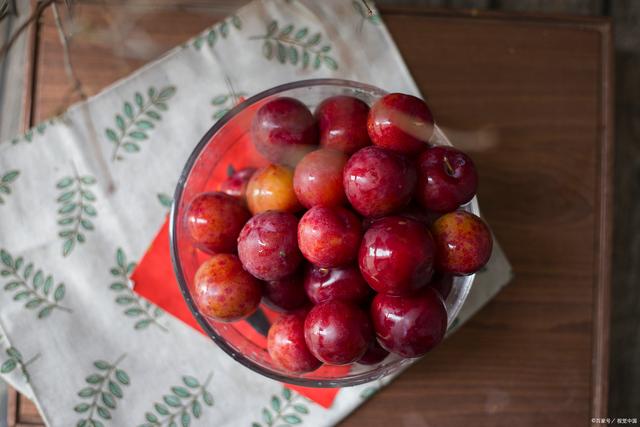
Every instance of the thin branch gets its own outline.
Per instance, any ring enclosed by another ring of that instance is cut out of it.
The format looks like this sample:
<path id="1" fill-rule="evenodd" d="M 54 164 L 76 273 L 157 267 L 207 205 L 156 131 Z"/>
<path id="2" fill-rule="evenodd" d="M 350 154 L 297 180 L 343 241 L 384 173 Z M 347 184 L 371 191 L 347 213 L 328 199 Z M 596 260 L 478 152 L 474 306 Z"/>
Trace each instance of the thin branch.
<path id="1" fill-rule="evenodd" d="M 373 11 L 366 1 L 367 0 L 361 0 L 361 1 L 365 7 L 369 16 L 373 16 Z"/>
<path id="2" fill-rule="evenodd" d="M 15 10 L 15 4 L 14 0 L 1 0 L 0 7 L 0 21 L 1 21 L 6 17 L 10 15 L 16 15 Z"/>
<path id="3" fill-rule="evenodd" d="M 30 15 L 27 19 L 14 33 L 6 44 L 4 44 L 0 50 L 0 58 L 4 57 L 23 31 L 27 29 L 30 25 L 30 24 L 39 19 L 43 12 L 48 6 L 57 0 L 44 0 L 37 3 L 35 11 Z"/>
<path id="4" fill-rule="evenodd" d="M 231 96 L 233 101 L 233 105 L 237 104 L 239 100 L 239 96 L 237 92 L 235 90 L 230 78 L 227 76 L 225 76 L 225 82 L 228 89 L 229 93 Z"/>
<path id="5" fill-rule="evenodd" d="M 71 60 L 69 45 L 69 40 L 65 32 L 59 12 L 55 2 L 52 7 L 55 22 L 57 30 L 63 50 L 64 65 L 66 74 L 72 85 L 71 92 L 75 92 L 83 101 L 87 101 L 87 97 L 82 84 L 76 73 Z M 89 134 L 89 141 L 93 149 L 98 157 L 103 176 L 107 176 L 107 182 L 106 189 L 109 194 L 115 190 L 115 185 L 106 162 L 99 147 L 97 135 L 94 124 L 86 103 L 82 103 L 82 111 Z M 68 99 L 69 92 L 64 98 L 62 108 L 67 108 Z M 71 10 L 67 1 L 67 7 Z"/>
<path id="6" fill-rule="evenodd" d="M 72 84 L 74 90 L 80 97 L 83 101 L 87 99 L 86 93 L 84 91 L 82 84 L 77 75 L 71 61 L 69 50 L 69 42 L 63 27 L 59 12 L 56 4 L 54 3 L 52 7 L 55 22 L 57 30 L 63 49 L 63 56 L 65 71 Z"/>
<path id="7" fill-rule="evenodd" d="M 69 14 L 70 18 L 73 18 L 74 12 L 74 0 L 64 0 L 65 5 Z"/>

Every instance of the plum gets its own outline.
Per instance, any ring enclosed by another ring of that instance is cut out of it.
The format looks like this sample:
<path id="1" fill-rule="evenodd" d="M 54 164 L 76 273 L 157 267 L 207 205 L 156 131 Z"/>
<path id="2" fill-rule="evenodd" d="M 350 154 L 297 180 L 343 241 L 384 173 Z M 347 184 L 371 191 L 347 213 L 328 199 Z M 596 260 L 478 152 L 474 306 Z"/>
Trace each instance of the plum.
<path id="1" fill-rule="evenodd" d="M 478 185 L 478 175 L 474 163 L 466 154 L 452 147 L 436 146 L 423 151 L 419 156 L 417 165 L 418 177 L 416 192 L 416 197 L 424 208 L 433 212 L 444 213 L 454 211 L 460 206 L 470 201 L 476 193 Z"/>
<path id="2" fill-rule="evenodd" d="M 281 315 L 271 326 L 268 333 L 267 342 L 267 349 L 270 356 L 275 365 L 286 371 L 297 374 L 307 373 L 315 370 L 320 367 L 322 363 L 310 352 L 305 341 L 304 330 L 305 312 L 301 311 L 291 314 Z"/>
<path id="3" fill-rule="evenodd" d="M 305 207 L 310 208 L 317 205 L 328 206 L 337 206 L 346 203 L 346 198 L 342 182 L 343 172 L 343 168 L 347 161 L 347 156 L 342 152 L 330 149 L 320 149 L 307 154 L 298 164 L 294 172 L 293 185 L 295 193 L 298 199 Z"/>
<path id="4" fill-rule="evenodd" d="M 368 134 L 367 127 L 367 122 L 369 111 L 369 106 L 363 101 L 351 96 L 340 95 L 328 98 L 321 102 L 316 109 L 315 113 L 318 123 L 321 146 L 328 148 L 336 149 L 348 154 L 351 154 L 362 148 L 371 144 Z"/>
<path id="5" fill-rule="evenodd" d="M 407 154 L 416 154 L 427 147 L 427 144 L 434 132 L 434 120 L 430 109 L 424 101 L 414 96 L 400 93 L 391 93 L 381 98 L 373 104 L 369 113 L 367 125 L 369 135 L 373 143 L 378 146 Z"/>
<path id="6" fill-rule="evenodd" d="M 399 211 L 408 205 L 413 195 L 416 183 L 416 171 L 414 166 L 408 159 L 401 155 L 378 147 L 366 147 L 353 154 L 344 167 L 343 184 L 347 198 L 355 210 L 364 216 L 374 217 L 387 215 Z"/>
<path id="7" fill-rule="evenodd" d="M 256 310 L 260 302 L 262 289 L 260 282 L 244 270 L 237 256 L 230 254 L 216 254 L 199 267 L 195 275 L 193 293 L 195 302 L 202 314 L 214 320 L 222 322 L 232 322 L 249 316 Z"/>
<path id="8" fill-rule="evenodd" d="M 431 278 L 434 270 L 435 246 L 433 239 L 428 229 L 423 223 L 405 217 L 393 216 L 379 219 L 372 224 L 364 234 L 359 251 L 359 266 L 364 278 L 373 289 L 379 292 L 397 295 L 407 294 L 417 290 L 427 285 Z"/>
<path id="9" fill-rule="evenodd" d="M 347 264 L 356 259 L 362 234 L 361 221 L 355 214 L 343 207 L 331 207 L 315 206 L 307 211 L 300 220 L 298 227 L 298 243 L 300 250 L 306 259 L 319 267 L 335 267 Z"/>
<path id="10" fill-rule="evenodd" d="M 249 181 L 247 185 L 246 195 L 248 207 L 254 215 L 266 211 L 271 210 L 294 213 L 302 208 L 296 196 L 293 186 L 293 172 L 289 167 L 271 164 L 255 172 Z"/>
<path id="11" fill-rule="evenodd" d="M 377 364 L 381 362 L 388 356 L 389 352 L 386 350 L 374 339 L 370 343 L 366 351 L 362 357 L 356 361 L 357 363 L 365 365 L 373 365 Z"/>
<path id="12" fill-rule="evenodd" d="M 379 294 L 374 297 L 371 307 L 371 318 L 378 340 L 382 347 L 391 352 L 406 358 L 412 358 L 422 356 L 442 341 L 447 327 L 447 311 L 440 295 L 432 287 L 428 287 L 415 294 L 408 296 L 398 296 Z"/>
<path id="13" fill-rule="evenodd" d="M 316 358 L 325 363 L 333 365 L 344 365 L 358 360 L 366 351 L 373 338 L 373 334 L 370 321 L 365 312 L 353 304 L 338 300 L 331 300 L 315 306 L 310 310 L 305 320 L 305 340 L 310 351 Z"/>
<path id="14" fill-rule="evenodd" d="M 238 240 L 238 254 L 244 268 L 255 277 L 266 281 L 279 280 L 294 273 L 302 261 L 302 256 L 298 248 L 296 236 L 298 221 L 294 215 L 286 212 L 268 211 L 250 218 L 241 231 Z"/>
<path id="15" fill-rule="evenodd" d="M 286 97 L 279 97 L 269 101 L 260 107 L 253 118 L 251 130 L 254 144 L 257 150 L 271 162 L 293 166 L 309 151 L 318 143 L 318 132 L 315 120 L 308 108 L 301 102 L 295 99 Z"/>
<path id="16" fill-rule="evenodd" d="M 319 304 L 326 301 L 333 300 L 340 300 L 357 304 L 365 302 L 371 293 L 371 289 L 362 276 L 357 266 L 351 265 L 341 267 L 327 268 L 309 265 L 305 271 L 304 280 L 304 288 L 309 299 L 315 304 Z"/>
<path id="17" fill-rule="evenodd" d="M 246 188 L 251 177 L 255 172 L 257 168 L 247 167 L 236 171 L 219 185 L 219 191 L 223 192 L 229 195 L 240 199 L 246 203 Z"/>
<path id="18" fill-rule="evenodd" d="M 429 281 L 429 286 L 433 288 L 440 294 L 445 302 L 452 290 L 454 277 L 450 274 L 443 273 L 439 271 L 435 271 L 433 276 L 430 282 Z"/>
<path id="19" fill-rule="evenodd" d="M 196 247 L 208 253 L 216 253 L 220 252 L 227 253 L 235 252 L 237 238 L 242 228 L 249 219 L 251 215 L 240 200 L 221 192 L 208 192 L 197 195 L 191 202 L 186 211 L 186 226 L 193 242 Z"/>
<path id="20" fill-rule="evenodd" d="M 492 252 L 493 240 L 489 229 L 482 219 L 475 215 L 465 211 L 458 210 L 444 215 L 435 221 L 431 228 L 436 247 L 437 254 L 435 262 L 436 269 L 442 272 L 457 275 L 468 275 L 477 272 L 488 262 Z"/>
<path id="21" fill-rule="evenodd" d="M 269 281 L 265 283 L 263 299 L 266 305 L 277 311 L 289 311 L 303 307 L 309 303 L 305 289 L 303 272 L 301 269 L 293 274 L 277 280 Z"/>

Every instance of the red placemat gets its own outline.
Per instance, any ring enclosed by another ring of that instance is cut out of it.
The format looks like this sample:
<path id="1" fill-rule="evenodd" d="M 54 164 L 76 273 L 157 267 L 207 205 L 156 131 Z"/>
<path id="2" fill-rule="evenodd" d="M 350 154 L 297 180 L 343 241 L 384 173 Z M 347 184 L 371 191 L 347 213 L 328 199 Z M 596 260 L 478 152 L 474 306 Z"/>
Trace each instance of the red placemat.
<path id="1" fill-rule="evenodd" d="M 170 256 L 169 235 L 169 223 L 167 218 L 146 253 L 132 274 L 131 278 L 135 284 L 134 291 L 155 304 L 193 328 L 204 334 L 202 329 L 192 314 L 184 300 L 174 274 Z M 300 393 L 324 407 L 329 408 L 334 400 L 339 388 L 310 388 L 286 384 L 290 388 Z M 250 325 L 246 324 L 239 326 L 256 342 L 266 347 L 266 338 L 254 331 Z M 263 307 L 266 317 L 272 320 L 277 314 Z M 248 369 L 238 364 L 236 369 Z"/>

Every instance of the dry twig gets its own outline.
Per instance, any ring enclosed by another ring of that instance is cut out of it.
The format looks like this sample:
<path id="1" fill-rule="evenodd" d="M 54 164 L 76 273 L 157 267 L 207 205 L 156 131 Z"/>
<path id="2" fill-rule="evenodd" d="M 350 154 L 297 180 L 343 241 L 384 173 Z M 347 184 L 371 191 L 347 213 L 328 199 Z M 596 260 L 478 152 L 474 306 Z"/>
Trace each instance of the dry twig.
<path id="1" fill-rule="evenodd" d="M 73 67 L 69 50 L 69 41 L 63 27 L 62 21 L 56 3 L 52 5 L 53 14 L 57 30 L 63 49 L 63 58 L 65 71 L 72 85 L 72 89 L 79 95 L 82 100 L 86 100 L 87 97 L 82 85 Z"/>
<path id="2" fill-rule="evenodd" d="M 63 50 L 63 56 L 65 71 L 72 86 L 72 91 L 76 93 L 84 102 L 87 98 L 82 84 L 76 73 L 72 63 L 69 46 L 69 40 L 64 29 L 60 15 L 56 4 L 54 2 L 52 9 L 57 30 Z M 106 162 L 99 147 L 98 139 L 93 120 L 89 111 L 87 103 L 83 103 L 81 107 L 88 133 L 88 140 L 97 157 L 102 174 L 107 179 L 106 192 L 111 193 L 115 190 L 115 185 Z M 68 101 L 66 98 L 63 105 L 66 107 Z"/>
<path id="3" fill-rule="evenodd" d="M 373 16 L 373 11 L 366 1 L 367 0 L 361 0 L 361 1 L 365 7 L 369 16 Z"/>
<path id="4" fill-rule="evenodd" d="M 1 21 L 6 17 L 10 15 L 16 15 L 16 9 L 15 0 L 0 0 L 0 21 Z"/>
<path id="5" fill-rule="evenodd" d="M 0 50 L 0 58 L 4 57 L 23 31 L 25 31 L 33 22 L 38 20 L 42 14 L 43 11 L 50 5 L 57 0 L 44 0 L 37 3 L 36 8 L 33 12 L 27 19 L 14 33 L 10 38 L 7 43 L 4 44 Z"/>

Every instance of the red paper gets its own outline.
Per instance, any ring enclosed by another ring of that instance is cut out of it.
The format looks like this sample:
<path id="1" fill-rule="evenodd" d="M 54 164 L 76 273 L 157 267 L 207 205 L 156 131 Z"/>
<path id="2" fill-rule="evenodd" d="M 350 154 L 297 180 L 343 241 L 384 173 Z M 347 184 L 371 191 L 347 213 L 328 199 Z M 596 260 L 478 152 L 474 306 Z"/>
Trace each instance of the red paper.
<path id="1" fill-rule="evenodd" d="M 202 333 L 204 333 L 185 302 L 175 277 L 171 261 L 169 242 L 169 223 L 167 219 L 153 241 L 151 245 L 133 273 L 131 278 L 135 284 L 134 291 L 162 308 L 166 311 Z M 285 384 L 290 388 L 316 402 L 325 408 L 329 408 L 334 400 L 339 388 L 311 388 Z M 257 333 L 255 333 L 257 341 L 266 347 L 266 339 Z M 264 308 L 266 317 L 272 320 L 276 314 Z M 346 374 L 348 367 L 331 367 L 332 371 L 336 373 L 336 369 L 344 368 Z M 246 369 L 245 367 L 238 365 L 238 369 Z M 247 325 L 247 330 L 254 330 Z"/>

